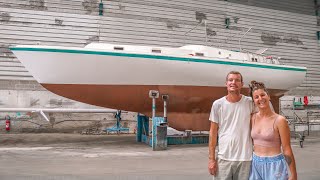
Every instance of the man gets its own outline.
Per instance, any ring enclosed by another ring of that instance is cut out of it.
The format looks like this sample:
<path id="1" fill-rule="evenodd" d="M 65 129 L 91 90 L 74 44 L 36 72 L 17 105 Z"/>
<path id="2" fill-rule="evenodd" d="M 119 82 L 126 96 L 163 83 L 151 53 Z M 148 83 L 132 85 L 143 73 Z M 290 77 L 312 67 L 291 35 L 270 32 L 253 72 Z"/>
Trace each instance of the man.
<path id="1" fill-rule="evenodd" d="M 209 160 L 208 167 L 210 174 L 214 176 L 213 179 L 220 179 L 227 180 L 236 179 L 246 180 L 248 179 L 251 166 L 252 150 L 252 142 L 250 134 L 250 118 L 253 107 L 251 98 L 240 94 L 241 89 L 243 86 L 243 79 L 241 74 L 235 70 L 228 73 L 226 80 L 226 85 L 228 93 L 227 95 L 215 101 L 212 106 L 209 120 L 211 121 L 209 147 Z M 217 156 L 215 151 L 217 143 L 218 141 Z"/>

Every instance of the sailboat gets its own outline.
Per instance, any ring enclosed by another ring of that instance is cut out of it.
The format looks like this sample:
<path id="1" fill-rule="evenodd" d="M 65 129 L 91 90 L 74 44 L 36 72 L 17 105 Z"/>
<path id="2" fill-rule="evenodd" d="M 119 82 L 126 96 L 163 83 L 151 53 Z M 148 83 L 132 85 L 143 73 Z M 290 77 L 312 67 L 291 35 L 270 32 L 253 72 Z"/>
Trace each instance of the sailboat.
<path id="1" fill-rule="evenodd" d="M 162 47 L 114 44 L 104 43 L 91 43 L 82 48 L 72 47 L 34 45 L 20 45 L 10 48 L 16 56 L 36 80 L 46 89 L 58 95 L 85 103 L 108 108 L 138 112 L 151 117 L 152 101 L 149 97 L 149 90 L 156 90 L 162 95 L 170 96 L 168 103 L 168 122 L 169 126 L 178 130 L 185 130 L 202 131 L 209 130 L 209 114 L 213 101 L 227 94 L 225 85 L 226 75 L 231 71 L 239 71 L 243 76 L 245 86 L 242 93 L 247 94 L 248 85 L 251 80 L 261 81 L 265 83 L 269 89 L 274 108 L 278 112 L 279 98 L 289 89 L 299 86 L 304 80 L 307 69 L 303 67 L 285 65 L 281 63 L 278 57 L 267 56 L 263 55 L 264 49 L 256 52 L 233 51 L 201 45 L 187 45 L 180 47 Z M 160 97 L 156 100 L 157 116 L 162 116 L 163 108 L 163 103 Z"/>

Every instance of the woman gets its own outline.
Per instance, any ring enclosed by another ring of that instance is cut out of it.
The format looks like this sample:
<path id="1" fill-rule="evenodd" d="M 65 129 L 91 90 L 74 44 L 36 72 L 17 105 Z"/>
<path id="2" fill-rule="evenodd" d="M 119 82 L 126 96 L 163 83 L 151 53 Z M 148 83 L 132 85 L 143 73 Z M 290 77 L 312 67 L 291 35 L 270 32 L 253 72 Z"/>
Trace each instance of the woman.
<path id="1" fill-rule="evenodd" d="M 252 161 L 252 165 L 249 179 L 254 180 L 258 179 L 263 180 L 285 179 L 296 180 L 297 178 L 296 166 L 294 157 L 290 143 L 290 131 L 286 118 L 272 111 L 269 103 L 270 97 L 264 84 L 260 82 L 252 81 L 250 86 L 252 99 L 259 111 L 251 116 L 251 135 L 253 140 L 254 150 Z M 282 152 L 280 151 L 282 146 Z"/>

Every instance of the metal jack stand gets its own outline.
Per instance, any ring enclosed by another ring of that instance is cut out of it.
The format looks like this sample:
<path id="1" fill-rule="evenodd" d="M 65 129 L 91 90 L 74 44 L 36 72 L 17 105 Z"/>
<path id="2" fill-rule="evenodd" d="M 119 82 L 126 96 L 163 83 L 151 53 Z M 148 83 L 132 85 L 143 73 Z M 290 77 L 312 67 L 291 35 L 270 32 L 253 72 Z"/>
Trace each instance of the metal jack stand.
<path id="1" fill-rule="evenodd" d="M 161 150 L 165 150 L 167 147 L 167 123 L 166 118 L 162 117 L 157 117 L 155 116 L 156 106 L 156 99 L 159 98 L 159 92 L 155 90 L 150 90 L 149 93 L 149 97 L 152 98 L 152 134 L 150 138 L 149 133 L 149 121 L 147 117 L 145 116 L 138 115 L 137 134 L 137 141 L 140 142 L 144 142 L 152 147 L 153 151 Z M 164 100 L 166 101 L 168 98 L 167 99 L 167 95 Z M 166 109 L 166 102 L 165 102 L 164 106 L 165 106 Z"/>
<path id="2" fill-rule="evenodd" d="M 169 98 L 169 96 L 167 95 L 162 95 L 162 98 L 164 102 L 164 117 L 153 117 L 152 120 L 152 132 L 153 130 L 152 137 L 152 144 L 153 150 L 166 150 L 167 148 L 167 108 L 167 101 Z"/>
<path id="3" fill-rule="evenodd" d="M 126 128 L 122 127 L 121 122 L 120 124 L 121 118 L 121 110 L 118 110 L 115 115 L 116 120 L 117 120 L 115 125 L 114 126 L 110 128 L 106 128 L 105 130 L 107 133 L 108 135 L 111 132 L 117 132 L 117 134 L 120 134 L 122 132 L 127 132 L 127 133 L 129 132 L 129 128 Z"/>
<path id="4" fill-rule="evenodd" d="M 169 96 L 167 95 L 162 95 L 164 111 L 164 117 L 157 117 L 153 116 L 152 119 L 152 150 L 156 151 L 161 150 L 166 150 L 168 145 L 167 136 L 167 128 L 168 130 L 167 121 L 167 101 L 169 98 Z M 155 104 L 152 106 L 155 107 Z M 155 115 L 155 113 L 152 114 Z"/>
<path id="5" fill-rule="evenodd" d="M 184 135 L 170 135 L 168 136 L 167 132 L 168 128 L 167 111 L 167 103 L 169 99 L 169 95 L 161 95 L 164 105 L 164 113 L 163 117 L 156 117 L 155 110 L 156 112 L 156 99 L 159 98 L 159 91 L 149 90 L 149 97 L 152 98 L 152 132 L 150 135 L 149 128 L 149 118 L 146 116 L 138 114 L 137 119 L 137 127 L 136 142 L 143 142 L 151 146 L 154 151 L 161 150 L 166 150 L 168 145 L 187 144 L 201 144 L 208 143 L 209 139 L 208 134 L 193 134 L 191 130 L 186 130 Z"/>
<path id="6" fill-rule="evenodd" d="M 150 90 L 149 93 L 149 97 L 152 98 L 152 134 L 151 143 L 153 151 L 166 149 L 166 143 L 164 146 L 164 144 L 166 137 L 166 132 L 164 132 L 162 126 L 160 126 L 160 124 L 163 120 L 163 118 L 155 116 L 156 106 L 156 98 L 159 98 L 159 92 L 154 90 Z"/>

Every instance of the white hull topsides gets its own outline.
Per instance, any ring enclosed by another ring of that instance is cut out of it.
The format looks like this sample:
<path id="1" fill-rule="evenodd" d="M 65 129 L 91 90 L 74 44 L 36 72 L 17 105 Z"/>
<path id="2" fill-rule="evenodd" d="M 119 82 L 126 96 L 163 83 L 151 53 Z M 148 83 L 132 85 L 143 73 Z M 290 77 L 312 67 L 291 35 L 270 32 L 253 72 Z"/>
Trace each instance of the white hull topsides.
<path id="1" fill-rule="evenodd" d="M 276 61 L 257 54 L 243 53 L 202 46 L 187 46 L 180 48 L 172 48 L 122 45 L 102 44 L 93 43 L 83 48 L 71 48 L 48 46 L 18 46 L 11 49 L 17 57 L 38 82 L 44 84 L 82 84 L 105 85 L 171 85 L 194 86 L 204 86 L 223 87 L 225 84 L 225 78 L 227 73 L 233 70 L 241 72 L 244 78 L 245 85 L 254 80 L 265 82 L 268 88 L 275 89 L 282 89 L 287 90 L 291 88 L 299 86 L 303 81 L 306 73 L 306 68 L 281 65 Z"/>

